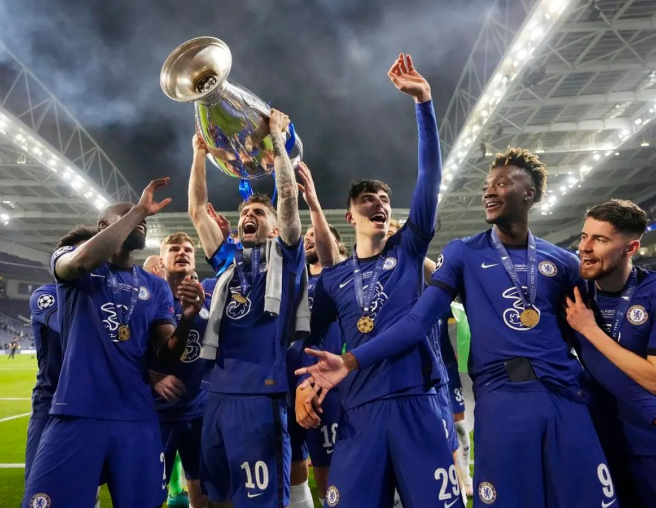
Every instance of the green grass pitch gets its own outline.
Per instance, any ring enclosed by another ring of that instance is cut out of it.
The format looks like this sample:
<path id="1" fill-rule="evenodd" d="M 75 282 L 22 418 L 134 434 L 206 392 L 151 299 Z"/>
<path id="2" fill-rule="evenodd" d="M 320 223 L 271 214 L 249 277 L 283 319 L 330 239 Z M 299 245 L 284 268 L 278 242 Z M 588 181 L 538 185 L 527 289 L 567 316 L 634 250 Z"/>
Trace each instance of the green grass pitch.
<path id="1" fill-rule="evenodd" d="M 2 438 L 0 442 L 0 506 L 20 506 L 24 485 L 24 471 L 23 467 L 28 420 L 31 407 L 30 396 L 34 385 L 37 368 L 36 359 L 26 355 L 17 355 L 14 360 L 9 360 L 7 356 L 0 355 L 0 434 Z M 111 508 L 112 504 L 107 489 L 103 486 L 101 496 L 101 508 Z M 311 468 L 310 470 L 310 484 L 315 501 L 315 507 L 320 508 Z M 19 415 L 25 415 L 9 420 L 4 419 Z M 471 507 L 471 500 L 467 506 Z"/>

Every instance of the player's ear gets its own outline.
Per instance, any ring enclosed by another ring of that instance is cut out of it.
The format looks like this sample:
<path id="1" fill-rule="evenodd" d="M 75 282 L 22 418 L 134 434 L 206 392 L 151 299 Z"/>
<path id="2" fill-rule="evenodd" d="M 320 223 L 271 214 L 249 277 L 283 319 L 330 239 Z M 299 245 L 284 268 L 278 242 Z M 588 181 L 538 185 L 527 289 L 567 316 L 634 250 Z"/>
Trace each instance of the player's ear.
<path id="1" fill-rule="evenodd" d="M 98 231 L 101 231 L 105 229 L 109 226 L 109 223 L 105 220 L 100 220 L 98 223 Z"/>
<path id="2" fill-rule="evenodd" d="M 160 257 L 159 260 L 159 266 L 162 270 L 163 269 L 165 268 L 163 260 L 164 259 Z"/>
<path id="3" fill-rule="evenodd" d="M 347 222 L 353 225 L 355 225 L 355 221 L 353 217 L 353 214 L 349 211 L 347 211 L 345 215 L 345 218 Z"/>
<path id="4" fill-rule="evenodd" d="M 533 201 L 535 197 L 536 189 L 533 187 L 528 187 L 525 192 L 524 201 Z"/>
<path id="5" fill-rule="evenodd" d="M 633 256 L 637 253 L 640 248 L 640 240 L 633 240 L 628 243 L 626 250 L 627 248 L 627 254 L 629 257 Z"/>
<path id="6" fill-rule="evenodd" d="M 278 236 L 279 236 L 279 227 L 275 226 L 277 227 L 273 227 L 270 233 L 269 232 L 268 238 L 274 238 Z"/>

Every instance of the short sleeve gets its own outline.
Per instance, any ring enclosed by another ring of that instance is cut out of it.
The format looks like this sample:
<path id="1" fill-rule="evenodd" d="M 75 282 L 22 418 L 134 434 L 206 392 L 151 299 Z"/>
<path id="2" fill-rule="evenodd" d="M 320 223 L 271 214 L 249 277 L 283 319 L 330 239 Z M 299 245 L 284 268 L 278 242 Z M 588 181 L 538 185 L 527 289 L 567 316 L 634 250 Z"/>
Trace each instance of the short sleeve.
<path id="1" fill-rule="evenodd" d="M 303 268 L 305 264 L 305 256 L 304 243 L 300 237 L 295 246 L 287 246 L 278 236 L 276 240 L 282 251 L 283 262 L 286 269 L 294 273 L 299 273 Z"/>
<path id="2" fill-rule="evenodd" d="M 155 316 L 153 326 L 164 324 L 171 324 L 176 326 L 177 322 L 175 318 L 175 313 L 173 297 L 169 288 L 163 280 L 160 279 L 156 281 L 163 284 L 158 284 L 156 290 L 157 300 L 154 302 L 157 307 Z"/>
<path id="3" fill-rule="evenodd" d="M 446 245 L 443 251 L 436 260 L 436 265 L 433 271 L 429 285 L 436 286 L 442 289 L 449 294 L 452 298 L 456 296 L 462 287 L 464 259 L 463 258 L 465 248 L 462 240 L 455 240 Z"/>
<path id="4" fill-rule="evenodd" d="M 53 292 L 37 289 L 32 295 L 30 299 L 30 305 L 31 315 L 33 322 L 38 323 L 49 328 L 58 333 L 60 333 L 60 329 L 57 317 L 57 301 L 56 294 Z"/>

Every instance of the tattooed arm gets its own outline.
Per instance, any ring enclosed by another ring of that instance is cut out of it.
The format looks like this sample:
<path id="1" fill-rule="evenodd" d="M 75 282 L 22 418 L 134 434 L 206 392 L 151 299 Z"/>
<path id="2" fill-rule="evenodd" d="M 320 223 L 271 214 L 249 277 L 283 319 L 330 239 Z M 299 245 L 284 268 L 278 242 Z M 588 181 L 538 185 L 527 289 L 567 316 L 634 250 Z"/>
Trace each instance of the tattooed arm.
<path id="1" fill-rule="evenodd" d="M 285 147 L 284 133 L 289 125 L 289 118 L 281 112 L 272 109 L 269 124 L 270 133 L 273 141 L 275 160 L 274 158 L 275 177 L 278 194 L 277 212 L 279 225 L 280 238 L 287 246 L 294 246 L 299 242 L 301 235 L 301 225 L 298 207 L 298 190 L 293 168 Z"/>

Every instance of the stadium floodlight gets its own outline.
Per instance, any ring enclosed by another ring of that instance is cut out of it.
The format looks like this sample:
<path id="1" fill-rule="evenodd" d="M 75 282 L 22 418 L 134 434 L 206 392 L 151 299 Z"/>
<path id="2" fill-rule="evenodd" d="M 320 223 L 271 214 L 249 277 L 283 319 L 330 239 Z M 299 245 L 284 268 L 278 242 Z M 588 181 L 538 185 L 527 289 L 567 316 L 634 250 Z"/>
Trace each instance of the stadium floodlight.
<path id="1" fill-rule="evenodd" d="M 525 69 L 536 53 L 552 35 L 557 24 L 562 15 L 570 5 L 576 3 L 572 0 L 543 0 L 537 3 L 518 32 L 479 98 L 450 150 L 444 165 L 454 172 L 458 172 L 466 161 L 472 146 L 479 146 L 479 138 L 483 131 L 482 127 L 488 122 L 500 105 L 516 79 Z M 446 189 L 442 194 L 447 194 Z"/>
<path id="2" fill-rule="evenodd" d="M 604 154 L 605 158 L 613 155 L 617 156 L 621 155 L 619 149 L 628 141 L 639 135 L 651 122 L 656 117 L 656 113 L 653 108 L 650 108 L 647 113 L 639 111 L 631 123 L 633 126 L 632 130 L 624 129 L 617 134 L 618 141 L 612 149 L 607 150 Z M 604 162 L 596 152 L 584 160 L 579 172 L 579 178 L 571 177 L 568 179 L 569 189 L 574 187 L 581 188 L 583 184 L 593 170 Z M 548 202 L 547 206 L 540 207 L 542 215 L 549 215 L 557 205 L 557 200 L 553 202 Z M 648 141 L 642 141 L 639 146 L 649 146 Z"/>

